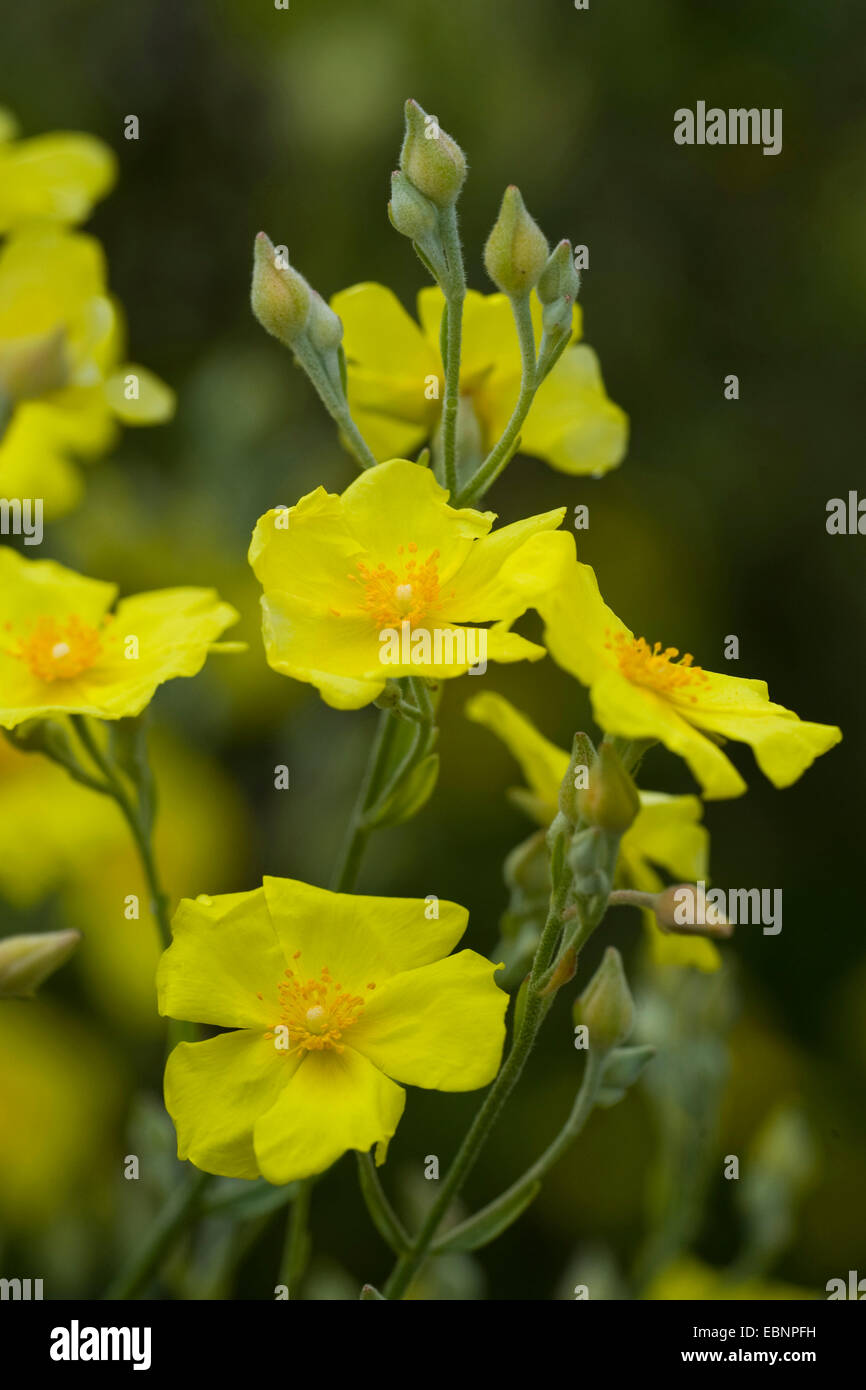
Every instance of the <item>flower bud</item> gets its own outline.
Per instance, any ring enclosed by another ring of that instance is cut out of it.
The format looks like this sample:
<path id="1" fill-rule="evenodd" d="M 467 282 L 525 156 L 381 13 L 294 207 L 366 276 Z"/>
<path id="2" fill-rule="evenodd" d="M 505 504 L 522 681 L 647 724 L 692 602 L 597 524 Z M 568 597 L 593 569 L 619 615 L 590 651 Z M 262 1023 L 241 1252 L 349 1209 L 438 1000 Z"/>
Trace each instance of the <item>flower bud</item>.
<path id="1" fill-rule="evenodd" d="M 639 794 L 631 777 L 625 769 L 612 744 L 604 740 L 601 745 L 596 760 L 591 767 L 588 788 L 578 794 L 578 805 L 581 816 L 590 824 L 611 834 L 622 835 L 632 824 L 640 809 Z"/>
<path id="2" fill-rule="evenodd" d="M 558 801 L 560 810 L 571 825 L 576 825 L 580 817 L 578 802 L 578 795 L 588 788 L 591 768 L 597 757 L 591 739 L 584 733 L 580 732 L 574 735 L 571 757 L 568 768 L 559 789 Z"/>
<path id="3" fill-rule="evenodd" d="M 574 1005 L 573 1014 L 575 1023 L 585 1025 L 588 1029 L 590 1048 L 597 1051 L 606 1051 L 623 1043 L 631 1035 L 634 1019 L 634 1004 L 625 975 L 620 954 L 614 947 L 608 947 L 597 971 Z"/>
<path id="4" fill-rule="evenodd" d="M 392 173 L 391 199 L 388 205 L 389 218 L 396 230 L 413 241 L 422 242 L 436 229 L 438 222 L 437 207 L 415 187 L 405 174 L 398 170 Z"/>
<path id="5" fill-rule="evenodd" d="M 291 346 L 303 332 L 309 315 L 312 291 L 304 278 L 290 267 L 283 268 L 277 265 L 275 248 L 265 233 L 260 231 L 254 243 L 254 262 L 251 295 L 253 313 L 265 330 L 287 346 Z"/>
<path id="6" fill-rule="evenodd" d="M 343 325 L 341 320 L 316 291 L 311 291 L 309 314 L 306 327 L 307 335 L 313 347 L 321 354 L 336 350 L 340 346 L 343 336 Z"/>
<path id="7" fill-rule="evenodd" d="M 61 327 L 39 335 L 0 342 L 0 391 L 9 400 L 14 402 L 35 399 L 67 386 L 70 376 L 65 330 Z"/>
<path id="8" fill-rule="evenodd" d="M 485 245 L 483 259 L 488 274 L 499 290 L 509 295 L 520 295 L 528 293 L 536 283 L 548 259 L 548 244 L 542 232 L 525 208 L 522 197 L 517 187 L 512 185 L 506 189 L 497 219 Z"/>
<path id="9" fill-rule="evenodd" d="M 536 292 L 542 304 L 547 305 L 564 298 L 575 300 L 579 291 L 580 283 L 580 276 L 574 266 L 571 245 L 566 239 L 559 243 L 551 254 L 539 277 L 536 287 Z"/>
<path id="10" fill-rule="evenodd" d="M 400 156 L 400 169 L 415 188 L 439 207 L 444 208 L 451 206 L 457 199 L 466 176 L 467 166 L 464 154 L 454 140 L 439 128 L 434 117 L 428 116 L 416 102 L 410 99 L 405 106 L 406 129 Z"/>
<path id="11" fill-rule="evenodd" d="M 732 935 L 733 927 L 715 904 L 707 906 L 703 885 L 687 884 L 675 884 L 656 895 L 653 909 L 659 925 L 663 930 L 676 934 L 726 938 Z"/>
<path id="12" fill-rule="evenodd" d="M 81 932 L 71 930 L 13 936 L 0 940 L 0 998 L 31 997 L 46 978 L 66 962 L 81 939 Z"/>

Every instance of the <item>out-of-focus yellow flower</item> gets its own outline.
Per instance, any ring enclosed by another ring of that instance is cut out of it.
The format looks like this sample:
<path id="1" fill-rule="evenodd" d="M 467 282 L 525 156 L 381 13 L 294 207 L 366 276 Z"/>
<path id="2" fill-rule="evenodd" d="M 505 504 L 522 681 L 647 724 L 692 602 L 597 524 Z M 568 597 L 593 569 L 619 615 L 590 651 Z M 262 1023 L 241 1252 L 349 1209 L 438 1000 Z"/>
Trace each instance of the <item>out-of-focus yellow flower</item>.
<path id="1" fill-rule="evenodd" d="M 111 1190 L 111 1169 L 116 1166 L 115 1151 L 105 1138 L 119 1123 L 127 1089 L 117 1049 L 104 1046 L 78 1018 L 41 999 L 34 1001 L 5 1003 L 0 1012 L 0 1223 L 6 1232 L 45 1228 L 68 1208 L 90 1213 L 103 1207 Z"/>
<path id="2" fill-rule="evenodd" d="M 424 288 L 418 296 L 419 327 L 389 289 L 374 283 L 363 283 L 337 293 L 330 303 L 344 323 L 344 344 L 348 365 L 348 393 L 354 419 L 378 459 L 412 453 L 436 431 L 444 394 L 439 339 L 444 298 L 438 287 Z M 602 474 L 621 463 L 627 444 L 627 417 L 606 395 L 595 353 L 581 342 L 582 320 L 580 308 L 575 305 L 572 342 L 542 385 L 521 432 L 521 450 L 569 474 Z M 465 303 L 460 387 L 463 410 L 471 405 L 480 432 L 482 449 L 486 454 L 500 437 L 513 411 L 520 389 L 522 362 L 508 297 L 500 293 L 487 296 L 470 290 Z M 538 343 L 541 329 L 541 305 L 533 295 L 532 314 Z"/>
<path id="3" fill-rule="evenodd" d="M 504 662 L 540 659 L 543 649 L 507 629 L 521 611 L 518 600 L 499 580 L 502 565 L 534 535 L 558 527 L 565 509 L 559 509 L 509 525 L 490 535 L 495 513 L 452 508 L 430 469 L 396 458 L 364 472 L 339 496 L 319 488 L 292 508 L 272 510 L 257 522 L 248 559 L 263 588 L 263 632 L 268 663 L 277 671 L 315 685 L 327 703 L 342 710 L 362 707 L 380 694 L 388 678 L 413 675 L 446 678 L 462 674 L 481 658 Z M 543 583 L 544 550 L 537 551 L 537 583 Z M 490 630 L 462 626 L 492 621 Z"/>
<path id="4" fill-rule="evenodd" d="M 729 1280 L 723 1271 L 715 1269 L 692 1257 L 687 1256 L 678 1259 L 661 1271 L 653 1280 L 644 1297 L 654 1301 L 692 1301 L 807 1300 L 817 1298 L 817 1294 L 795 1286 L 766 1279 Z"/>
<path id="5" fill-rule="evenodd" d="M 46 515 L 59 516 L 79 500 L 82 484 L 73 460 L 87 461 L 107 451 L 116 440 L 118 423 L 147 425 L 166 421 L 175 411 L 174 393 L 148 369 L 124 361 L 124 331 L 121 308 L 108 291 L 104 256 L 99 243 L 87 235 L 50 227 L 12 237 L 0 252 L 0 390 L 12 399 L 13 412 L 0 442 L 0 493 L 7 497 L 42 497 Z"/>
<path id="6" fill-rule="evenodd" d="M 22 911 L 36 907 L 56 892 L 62 908 L 61 920 L 83 931 L 84 938 L 70 968 L 82 977 L 95 1006 L 126 1033 L 163 1033 L 156 1007 L 155 974 L 161 948 L 147 912 L 148 888 L 128 829 L 114 802 L 79 785 L 51 760 L 20 752 L 0 737 L 0 896 Z M 234 787 L 215 762 L 156 727 L 149 738 L 149 755 L 160 798 L 154 833 L 155 854 L 166 891 L 174 901 L 208 886 L 228 887 L 243 870 L 250 836 L 245 809 Z M 139 897 L 140 916 L 131 919 L 125 911 L 129 894 Z"/>
<path id="7" fill-rule="evenodd" d="M 118 592 L 115 585 L 87 578 L 50 560 L 32 561 L 6 546 L 0 549 L 0 727 L 12 729 L 29 719 L 77 713 L 113 720 L 141 713 L 160 684 L 175 677 L 196 675 L 211 651 L 234 650 L 235 644 L 219 644 L 216 639 L 239 615 L 212 590 L 189 588 L 154 591 L 122 600 L 113 614 L 109 612 Z"/>
<path id="8" fill-rule="evenodd" d="M 375 1145 L 380 1163 L 403 1112 L 405 1093 L 397 1082 L 442 1090 L 467 1091 L 486 1085 L 496 1074 L 504 1040 L 505 993 L 492 980 L 496 966 L 470 950 L 448 955 L 465 931 L 468 913 L 456 904 L 440 901 L 437 921 L 426 920 L 424 901 L 338 895 L 293 880 L 266 878 L 260 890 L 182 902 L 173 922 L 173 945 L 163 954 L 157 977 L 162 1014 L 233 1029 L 205 1042 L 179 1044 L 168 1060 L 165 1082 L 166 1106 L 177 1128 L 179 1156 L 214 1174 L 283 1183 L 324 1171 L 349 1148 L 365 1152 Z"/>
<path id="9" fill-rule="evenodd" d="M 694 665 L 692 655 L 635 636 L 602 600 L 593 568 L 576 560 L 574 538 L 563 531 L 549 540 L 542 555 L 546 582 L 538 585 L 533 541 L 505 567 L 504 578 L 538 609 L 545 621 L 545 642 L 555 661 L 589 688 L 595 719 L 606 732 L 628 738 L 657 740 L 685 759 L 709 800 L 742 795 L 747 785 L 719 745 L 729 738 L 751 745 L 760 768 L 777 788 L 793 784 L 818 756 L 840 741 L 842 732 L 834 726 L 802 721 L 795 713 L 770 701 L 766 682 L 706 671 Z M 549 582 L 554 545 L 562 561 L 558 582 Z"/>
<path id="10" fill-rule="evenodd" d="M 675 796 L 640 790 L 640 812 L 621 839 L 615 886 L 656 893 L 665 885 L 655 866 L 661 866 L 677 880 L 708 879 L 709 833 L 701 823 L 702 805 L 697 796 Z M 520 766 L 530 789 L 512 788 L 511 798 L 545 828 L 557 814 L 559 789 L 569 765 L 569 754 L 542 735 L 526 716 L 495 692 L 482 692 L 466 703 L 465 714 L 500 737 Z M 703 970 L 716 970 L 720 963 L 719 952 L 710 940 L 660 932 L 653 913 L 641 911 L 651 955 L 658 964 L 694 965 Z"/>
<path id="11" fill-rule="evenodd" d="M 84 133 L 58 132 L 18 140 L 16 120 L 8 110 L 0 108 L 0 235 L 19 227 L 43 223 L 74 224 L 86 219 L 95 203 L 109 191 L 116 177 L 116 159 L 110 148 L 99 139 Z"/>

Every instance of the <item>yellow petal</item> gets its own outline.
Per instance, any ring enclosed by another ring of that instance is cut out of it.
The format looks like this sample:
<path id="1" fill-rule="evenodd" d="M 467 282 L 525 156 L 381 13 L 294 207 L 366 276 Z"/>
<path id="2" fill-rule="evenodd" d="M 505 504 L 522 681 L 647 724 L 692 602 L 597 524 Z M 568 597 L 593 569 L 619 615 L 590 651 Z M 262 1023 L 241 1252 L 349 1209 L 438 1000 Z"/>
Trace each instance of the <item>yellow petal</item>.
<path id="1" fill-rule="evenodd" d="M 701 786 L 706 799 L 724 799 L 740 795 L 747 789 L 744 780 L 719 746 L 696 729 L 671 703 L 652 690 L 631 683 L 617 671 L 609 670 L 592 685 L 591 696 L 593 711 L 597 722 L 608 732 L 632 739 L 658 739 L 671 751 L 684 758 Z"/>
<path id="2" fill-rule="evenodd" d="M 358 1053 L 347 1047 L 341 1054 L 332 1050 L 308 1053 L 297 1068 L 289 1084 L 270 1109 L 256 1121 L 254 1136 L 255 1153 L 261 1173 L 271 1183 L 282 1184 L 327 1170 L 349 1148 L 365 1152 L 376 1144 L 386 1145 L 394 1133 L 405 1105 L 405 1092 Z"/>
<path id="3" fill-rule="evenodd" d="M 102 302 L 106 283 L 105 257 L 100 244 L 90 236 L 53 229 L 42 229 L 37 232 L 12 237 L 0 254 L 0 337 L 21 338 L 45 333 L 61 325 L 73 343 L 87 344 L 93 327 L 93 304 Z"/>
<path id="4" fill-rule="evenodd" d="M 537 392 L 531 411 L 521 431 L 521 451 L 541 458 L 565 473 L 601 475 L 618 465 L 625 455 L 628 441 L 628 421 L 623 411 L 609 399 L 605 391 L 596 354 L 588 346 L 581 345 L 568 348 Z"/>
<path id="5" fill-rule="evenodd" d="M 4 146 L 0 154 L 0 232 L 4 233 L 14 226 L 45 220 L 68 223 L 82 221 L 89 213 L 94 203 L 104 196 L 114 182 L 116 170 L 116 159 L 109 147 L 99 140 L 86 134 L 58 133 L 40 136 Z"/>
<path id="6" fill-rule="evenodd" d="M 204 1171 L 226 1177 L 257 1178 L 261 1173 L 252 1142 L 256 1121 L 271 1109 L 285 1091 L 298 1062 L 294 1056 L 280 1053 L 262 1033 L 239 1030 L 203 1042 L 178 1044 L 167 1061 L 165 1076 L 165 1104 L 177 1130 L 179 1159 L 187 1159 Z"/>
<path id="7" fill-rule="evenodd" d="M 288 510 L 275 508 L 260 518 L 255 527 L 249 551 L 249 562 L 266 593 L 274 591 L 300 599 L 322 613 L 332 609 L 354 611 L 359 605 L 357 560 L 366 553 L 363 545 L 350 530 L 344 517 L 341 497 L 319 487 Z"/>
<path id="8" fill-rule="evenodd" d="M 524 604 L 515 600 L 515 592 L 503 578 L 503 568 L 508 560 L 517 553 L 530 537 L 555 530 L 563 520 L 566 508 L 559 508 L 503 527 L 479 539 L 472 547 L 465 562 L 454 576 L 448 599 L 448 611 L 452 618 L 465 622 L 485 621 L 492 618 L 515 617 Z"/>
<path id="9" fill-rule="evenodd" d="M 394 567 L 400 563 L 401 547 L 414 543 L 423 562 L 434 549 L 440 552 L 438 571 L 443 584 L 451 578 L 466 558 L 476 538 L 487 535 L 495 519 L 495 512 L 482 513 L 471 508 L 455 509 L 448 505 L 448 493 L 436 480 L 431 470 L 403 459 L 394 459 L 362 472 L 342 494 L 342 507 L 346 526 L 376 561 Z"/>
<path id="10" fill-rule="evenodd" d="M 377 459 L 386 459 L 413 451 L 430 433 L 440 412 L 437 398 L 431 395 L 431 377 L 440 380 L 439 356 L 428 346 L 422 333 L 390 289 L 366 282 L 336 294 L 330 304 L 343 321 L 348 373 L 348 397 L 354 419 Z"/>
<path id="11" fill-rule="evenodd" d="M 0 547 L 0 641 L 11 631 L 15 636 L 23 625 L 42 616 L 63 618 L 74 612 L 90 625 L 97 625 L 113 602 L 117 592 L 117 585 L 82 576 L 53 560 L 32 560 L 10 547 Z"/>
<path id="12" fill-rule="evenodd" d="M 709 831 L 700 823 L 703 807 L 697 796 L 672 796 L 656 792 L 640 791 L 640 812 L 621 841 L 621 855 L 626 866 L 645 859 L 666 869 L 672 877 L 681 881 L 694 881 L 707 878 L 709 851 Z M 643 885 L 635 881 L 633 885 L 645 891 Z"/>
<path id="13" fill-rule="evenodd" d="M 224 1027 L 267 1030 L 276 1023 L 280 1014 L 279 986 L 288 964 L 271 920 L 263 888 L 254 891 L 181 900 L 172 923 L 172 944 L 161 957 L 157 973 L 159 1013 L 170 1017 Z"/>
<path id="14" fill-rule="evenodd" d="M 278 591 L 262 596 L 263 638 L 268 665 L 281 674 L 313 684 L 327 704 L 338 709 L 359 709 L 378 697 L 394 668 L 381 663 L 378 636 L 367 615 L 340 616 L 309 606 Z"/>
<path id="15" fill-rule="evenodd" d="M 464 712 L 469 718 L 487 727 L 501 739 L 520 765 L 526 781 L 544 806 L 545 824 L 549 823 L 557 813 L 559 788 L 568 767 L 569 755 L 538 732 L 530 720 L 503 697 L 493 692 L 485 692 L 475 696 L 466 704 Z"/>
<path id="16" fill-rule="evenodd" d="M 351 1032 L 351 1045 L 397 1081 L 427 1088 L 455 1091 L 472 1090 L 490 1083 L 498 1070 L 505 1036 L 504 1017 L 509 998 L 493 981 L 497 967 L 473 951 L 465 950 L 429 965 L 395 976 L 377 988 Z"/>
<path id="17" fill-rule="evenodd" d="M 760 768 L 777 787 L 785 787 L 796 781 L 815 759 L 841 740 L 842 734 L 838 727 L 801 721 L 796 713 L 769 701 L 765 683 L 706 672 L 706 683 L 699 688 L 697 702 L 690 708 L 683 710 L 685 717 L 700 728 L 714 734 L 748 743 L 753 749 Z"/>
<path id="18" fill-rule="evenodd" d="M 423 899 L 386 898 L 335 893 L 291 879 L 265 877 L 263 887 L 271 919 L 286 958 L 292 963 L 299 951 L 299 964 L 292 966 L 304 979 L 318 977 L 323 967 L 328 967 L 333 979 L 361 994 L 372 981 L 378 989 L 383 981 L 402 972 L 426 965 L 451 951 L 466 929 L 468 914 L 465 908 L 445 900 L 437 902 L 438 918 L 429 915 L 432 907 Z"/>
<path id="19" fill-rule="evenodd" d="M 106 401 L 115 415 L 127 425 L 146 425 L 162 423 L 171 419 L 175 412 L 176 404 L 176 394 L 157 376 L 146 368 L 133 364 L 127 363 L 109 377 L 105 384 Z M 137 393 L 130 399 L 129 392 Z"/>

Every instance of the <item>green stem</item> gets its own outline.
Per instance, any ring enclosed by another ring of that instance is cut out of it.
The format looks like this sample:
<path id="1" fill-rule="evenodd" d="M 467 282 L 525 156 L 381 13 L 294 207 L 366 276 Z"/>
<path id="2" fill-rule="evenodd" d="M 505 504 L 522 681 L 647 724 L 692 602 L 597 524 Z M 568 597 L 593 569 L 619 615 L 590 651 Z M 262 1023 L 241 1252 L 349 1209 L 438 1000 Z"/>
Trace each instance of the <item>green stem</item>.
<path id="1" fill-rule="evenodd" d="M 502 436 L 475 474 L 461 490 L 452 504 L 460 508 L 478 502 L 507 464 L 515 449 L 519 431 L 531 407 L 538 385 L 535 338 L 530 305 L 530 296 L 526 295 L 510 297 L 521 352 L 522 374 L 519 396 L 511 417 Z"/>
<path id="2" fill-rule="evenodd" d="M 111 1284 L 105 1295 L 106 1300 L 132 1300 L 152 1281 L 168 1254 L 184 1231 L 191 1225 L 198 1215 L 200 1199 L 205 1188 L 211 1179 L 209 1174 L 195 1170 L 186 1184 L 177 1188 L 158 1217 L 147 1242 L 125 1271 Z"/>
<path id="3" fill-rule="evenodd" d="M 444 1180 L 439 1194 L 410 1250 L 398 1260 L 384 1289 L 385 1298 L 401 1299 L 415 1274 L 424 1262 L 440 1225 L 482 1149 L 508 1097 L 519 1079 L 551 1003 L 538 995 L 538 986 L 554 952 L 562 927 L 562 916 L 571 880 L 564 876 L 553 892 L 548 914 L 530 974 L 522 1023 L 505 1063 L 483 1102 Z"/>
<path id="4" fill-rule="evenodd" d="M 309 1217 L 313 1179 L 308 1177 L 299 1183 L 297 1193 L 291 1205 L 289 1213 L 286 1238 L 280 1270 L 279 1282 L 287 1287 L 290 1300 L 294 1291 L 300 1288 L 309 1253 L 310 1244 L 309 1227 Z"/>
<path id="5" fill-rule="evenodd" d="M 445 485 L 453 499 L 457 493 L 458 470 L 457 449 L 457 432 L 460 384 L 460 372 L 463 310 L 466 288 L 462 254 L 457 223 L 456 206 L 451 205 L 441 214 L 441 236 L 449 267 L 449 279 L 442 286 L 446 299 L 446 339 L 443 365 L 445 376 L 445 392 L 442 415 L 442 441 Z"/>
<path id="6" fill-rule="evenodd" d="M 364 821 L 367 810 L 379 793 L 395 735 L 399 727 L 399 717 L 391 710 L 382 710 L 365 772 L 337 862 L 332 875 L 331 886 L 334 891 L 343 892 L 350 891 L 356 880 L 364 850 L 373 828 Z"/>
<path id="7" fill-rule="evenodd" d="M 531 1167 L 496 1199 L 471 1217 L 459 1227 L 449 1231 L 440 1243 L 445 1250 L 458 1235 L 476 1227 L 480 1229 L 499 1211 L 512 1207 L 523 1193 L 531 1200 L 530 1190 L 560 1159 L 580 1133 L 595 1105 L 603 1076 L 604 1054 L 592 1051 L 588 1055 L 582 1082 L 567 1120 L 555 1138 Z"/>
<path id="8" fill-rule="evenodd" d="M 151 901 L 151 909 L 157 925 L 163 949 L 167 949 L 171 944 L 171 934 L 169 912 L 169 899 L 161 884 L 154 855 L 149 825 L 153 815 L 152 790 L 148 792 L 147 805 L 135 804 L 114 767 L 94 736 L 84 715 L 71 715 L 71 721 L 83 746 L 104 777 L 110 794 L 118 805 L 128 824 L 136 846 L 147 883 Z"/>
<path id="9" fill-rule="evenodd" d="M 376 466 L 377 460 L 354 422 L 342 387 L 338 388 L 326 370 L 319 356 L 311 347 L 300 340 L 294 344 L 293 350 L 297 360 L 309 378 L 325 408 L 337 424 L 356 461 L 365 469 Z"/>

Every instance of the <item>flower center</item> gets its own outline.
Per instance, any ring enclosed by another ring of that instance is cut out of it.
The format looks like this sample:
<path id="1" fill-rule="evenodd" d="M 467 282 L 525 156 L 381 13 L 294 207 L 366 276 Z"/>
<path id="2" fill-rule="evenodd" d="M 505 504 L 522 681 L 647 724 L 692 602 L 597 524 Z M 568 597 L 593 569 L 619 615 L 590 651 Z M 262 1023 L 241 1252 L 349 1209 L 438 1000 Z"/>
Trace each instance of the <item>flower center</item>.
<path id="1" fill-rule="evenodd" d="M 643 637 L 629 639 L 624 633 L 617 633 L 613 639 L 606 642 L 605 646 L 616 654 L 621 672 L 633 683 L 666 695 L 707 683 L 708 677 L 699 666 L 693 665 L 693 656 L 686 652 L 678 662 L 679 650 L 672 647 L 662 649 L 661 642 L 655 642 L 651 647 Z M 698 701 L 698 694 L 690 693 L 688 698 L 694 703 Z"/>
<path id="2" fill-rule="evenodd" d="M 99 631 L 85 623 L 75 614 L 62 622 L 52 617 L 40 616 L 28 637 L 21 638 L 9 654 L 23 661 L 37 678 L 45 682 L 72 679 L 94 666 L 101 655 L 102 647 Z"/>
<path id="3" fill-rule="evenodd" d="M 417 543 L 411 542 L 397 551 L 401 558 L 398 572 L 381 563 L 374 569 L 361 560 L 357 566 L 360 576 L 349 575 L 353 582 L 364 584 L 363 608 L 369 613 L 376 629 L 397 628 L 406 621 L 415 626 L 420 624 L 438 604 L 440 593 L 438 570 L 439 549 L 435 549 L 422 563 L 417 558 Z"/>
<path id="4" fill-rule="evenodd" d="M 281 1022 L 288 1030 L 290 1051 L 309 1051 L 329 1049 L 342 1053 L 344 1045 L 340 1040 L 361 1015 L 365 1001 L 363 997 L 344 990 L 342 984 L 332 980 L 329 968 L 324 966 L 318 978 L 306 978 L 290 969 L 285 970 L 285 979 L 279 982 Z M 376 984 L 372 982 L 367 985 L 368 990 L 374 990 Z M 294 959 L 298 960 L 301 953 L 297 952 Z M 273 1036 L 272 1029 L 265 1036 Z"/>

